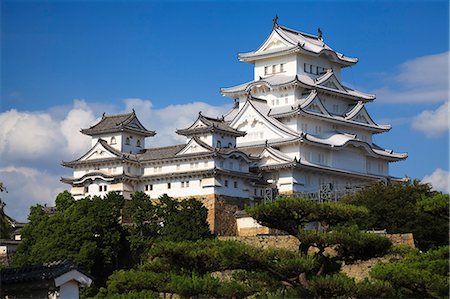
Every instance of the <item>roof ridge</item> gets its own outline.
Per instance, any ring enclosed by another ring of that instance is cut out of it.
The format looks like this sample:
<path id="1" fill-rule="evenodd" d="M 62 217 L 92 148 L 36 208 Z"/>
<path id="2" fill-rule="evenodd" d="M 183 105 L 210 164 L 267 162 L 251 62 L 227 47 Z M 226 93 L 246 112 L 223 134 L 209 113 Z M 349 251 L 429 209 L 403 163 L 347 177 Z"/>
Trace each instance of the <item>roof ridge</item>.
<path id="1" fill-rule="evenodd" d="M 300 34 L 300 35 L 319 40 L 319 37 L 315 35 L 308 33 L 299 31 L 282 25 L 278 25 L 278 28 L 281 28 L 283 30 L 289 31 L 296 34 Z"/>
<path id="2" fill-rule="evenodd" d="M 177 144 L 175 145 L 166 146 L 162 147 L 158 147 L 146 148 L 145 151 L 153 150 L 162 149 L 173 148 L 179 146 L 183 146 L 187 144 Z"/>
<path id="3" fill-rule="evenodd" d="M 105 115 L 104 118 L 112 118 L 117 117 L 130 116 L 134 114 L 134 112 L 131 112 L 127 113 L 118 114 L 110 115 Z"/>

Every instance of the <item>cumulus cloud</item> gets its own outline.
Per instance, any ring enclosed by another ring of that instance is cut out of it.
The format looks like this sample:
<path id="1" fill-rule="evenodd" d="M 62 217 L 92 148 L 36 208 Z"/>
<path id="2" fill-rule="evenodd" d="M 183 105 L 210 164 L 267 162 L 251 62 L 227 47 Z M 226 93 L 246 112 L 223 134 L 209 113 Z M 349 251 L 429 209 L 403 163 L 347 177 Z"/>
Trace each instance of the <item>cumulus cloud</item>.
<path id="1" fill-rule="evenodd" d="M 420 113 L 420 114 L 413 118 L 412 123 L 412 127 L 417 130 L 423 132 L 426 136 L 430 138 L 434 138 L 439 137 L 448 132 L 450 126 L 449 119 L 449 104 L 450 103 L 446 102 L 435 110 L 427 110 Z"/>
<path id="2" fill-rule="evenodd" d="M 175 105 L 171 105 L 158 109 L 154 109 L 151 101 L 142 99 L 125 99 L 125 111 L 135 110 L 140 120 L 147 129 L 157 131 L 157 136 L 147 139 L 147 144 L 162 146 L 183 142 L 185 138 L 184 136 L 180 136 L 175 133 L 176 129 L 182 129 L 192 124 L 198 116 L 198 112 L 200 112 L 204 115 L 215 117 L 219 117 L 227 112 L 231 107 L 231 105 L 213 106 L 203 102 L 196 102 L 185 104 Z"/>
<path id="3" fill-rule="evenodd" d="M 59 182 L 59 176 L 46 173 L 44 169 L 35 169 L 27 167 L 18 167 L 10 165 L 11 166 L 0 167 L 0 177 L 9 192 L 1 194 L 2 199 L 6 204 L 6 213 L 18 221 L 26 221 L 30 206 L 37 204 L 45 204 L 52 205 L 57 194 L 64 190 L 64 186 Z"/>
<path id="4" fill-rule="evenodd" d="M 46 111 L 34 112 L 18 111 L 14 109 L 0 113 L 0 179 L 10 192 L 1 196 L 7 202 L 7 211 L 10 216 L 19 220 L 25 220 L 30 206 L 39 203 L 53 204 L 56 195 L 63 190 L 70 187 L 59 182 L 61 176 L 71 176 L 70 169 L 63 168 L 60 163 L 78 158 L 90 148 L 90 137 L 80 134 L 80 129 L 89 127 L 99 120 L 103 111 L 110 113 L 128 112 L 134 108 L 140 120 L 148 129 L 157 131 L 157 136 L 148 139 L 147 146 L 163 146 L 183 142 L 185 137 L 176 135 L 175 130 L 189 126 L 196 118 L 200 110 L 207 116 L 220 116 L 230 109 L 232 105 L 215 106 L 200 102 L 176 105 L 155 109 L 151 101 L 142 99 L 127 99 L 118 105 L 105 105 L 98 103 L 90 103 L 83 100 L 75 100 L 71 106 L 52 107 Z"/>
<path id="5" fill-rule="evenodd" d="M 443 192 L 448 193 L 450 193 L 450 177 L 449 172 L 440 168 L 438 168 L 430 175 L 425 176 L 422 180 L 422 182 L 426 183 L 430 183 L 433 187 L 434 190 Z"/>
<path id="6" fill-rule="evenodd" d="M 373 91 L 379 100 L 388 103 L 435 103 L 447 101 L 449 98 L 449 52 L 442 53 L 420 57 L 406 62 L 400 65 L 395 73 L 385 77 L 386 86 L 380 88 Z"/>

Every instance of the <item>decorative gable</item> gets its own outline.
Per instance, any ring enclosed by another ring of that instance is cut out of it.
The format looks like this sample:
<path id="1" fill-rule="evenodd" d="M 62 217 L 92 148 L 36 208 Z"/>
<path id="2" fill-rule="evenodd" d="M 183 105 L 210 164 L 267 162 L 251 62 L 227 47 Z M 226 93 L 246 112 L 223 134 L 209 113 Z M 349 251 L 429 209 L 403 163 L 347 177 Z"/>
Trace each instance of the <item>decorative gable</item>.
<path id="1" fill-rule="evenodd" d="M 283 164 L 293 162 L 293 159 L 292 159 L 281 152 L 275 149 L 270 147 L 266 147 L 263 152 L 259 155 L 260 159 L 258 162 L 259 167 L 275 165 Z"/>
<path id="2" fill-rule="evenodd" d="M 361 123 L 366 124 L 377 126 L 377 125 L 370 116 L 367 111 L 364 105 L 364 103 L 360 102 L 352 109 L 352 110 L 347 113 L 346 114 L 345 119 Z"/>
<path id="3" fill-rule="evenodd" d="M 272 31 L 272 32 L 266 40 L 260 47 L 256 52 L 258 52 L 258 53 L 272 50 L 277 49 L 284 48 L 292 46 L 293 45 L 288 44 L 276 31 Z"/>
<path id="4" fill-rule="evenodd" d="M 275 119 L 264 115 L 262 109 L 257 109 L 248 99 L 246 103 L 232 122 L 230 126 L 234 128 L 247 133 L 248 134 L 244 137 L 237 138 L 238 142 L 245 143 L 262 143 L 266 140 L 272 140 L 298 137 L 298 134 L 287 127 Z M 265 106 L 264 109 L 266 108 L 268 114 L 269 109 L 266 103 L 258 103 L 259 106 Z"/>
<path id="5" fill-rule="evenodd" d="M 347 89 L 341 84 L 332 71 L 328 71 L 324 76 L 318 78 L 316 82 L 317 85 L 337 90 L 344 92 L 347 92 Z"/>
<path id="6" fill-rule="evenodd" d="M 120 156 L 116 152 L 108 147 L 104 145 L 103 145 L 101 141 L 99 141 L 85 154 L 80 158 L 77 160 L 82 161 L 93 160 L 110 158 L 114 158 Z"/>
<path id="7" fill-rule="evenodd" d="M 176 155 L 181 155 L 198 153 L 205 152 L 210 152 L 212 148 L 208 148 L 208 146 L 199 141 L 195 138 L 192 138 L 186 145 L 183 149 L 179 151 Z"/>
<path id="8" fill-rule="evenodd" d="M 325 115 L 330 116 L 329 112 L 327 110 L 324 106 L 320 99 L 316 96 L 309 102 L 310 103 L 306 102 L 302 105 L 302 109 L 311 112 Z"/>

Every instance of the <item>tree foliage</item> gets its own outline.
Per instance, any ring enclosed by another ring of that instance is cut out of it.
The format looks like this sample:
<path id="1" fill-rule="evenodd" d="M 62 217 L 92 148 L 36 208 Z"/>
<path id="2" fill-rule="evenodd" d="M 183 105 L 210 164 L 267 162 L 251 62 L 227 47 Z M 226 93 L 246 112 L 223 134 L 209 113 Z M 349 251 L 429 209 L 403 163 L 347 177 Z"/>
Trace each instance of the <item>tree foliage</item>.
<path id="1" fill-rule="evenodd" d="M 207 221 L 207 217 L 208 211 L 198 199 L 190 199 L 176 200 L 166 195 L 164 195 L 159 198 L 159 203 L 157 207 L 157 214 L 161 222 L 161 226 L 160 235 L 162 239 L 174 241 L 184 241 L 188 240 L 193 241 L 212 237 Z"/>
<path id="2" fill-rule="evenodd" d="M 57 195 L 56 202 L 57 212 L 53 215 L 49 215 L 44 212 L 43 207 L 39 205 L 31 207 L 27 225 L 22 229 L 22 241 L 18 248 L 13 260 L 13 265 L 17 266 L 66 259 L 73 261 L 81 268 L 89 272 L 94 278 L 97 286 L 105 285 L 107 277 L 115 270 L 121 268 L 128 268 L 140 263 L 144 252 L 149 248 L 154 241 L 162 239 L 179 240 L 184 237 L 189 240 L 195 240 L 211 236 L 206 220 L 207 211 L 198 200 L 185 200 L 177 201 L 166 196 L 161 197 L 158 204 L 152 203 L 145 193 L 141 192 L 133 193 L 130 200 L 125 200 L 123 196 L 115 192 L 110 192 L 104 198 L 96 197 L 83 199 L 75 201 L 69 192 L 65 191 Z M 122 223 L 125 217 L 130 220 L 126 223 Z"/>
<path id="3" fill-rule="evenodd" d="M 29 223 L 22 229 L 22 240 L 13 259 L 13 265 L 18 266 L 29 264 L 47 262 L 66 259 L 71 260 L 90 273 L 97 279 L 97 283 L 101 285 L 112 271 L 119 267 L 122 255 L 125 253 L 124 232 L 118 221 L 121 207 L 123 203 L 123 197 L 117 193 L 111 192 L 103 198 L 97 197 L 83 199 L 62 208 L 53 215 L 46 215 L 40 205 L 32 207 L 29 217 Z M 68 203 L 65 193 L 58 198 L 65 198 L 58 203 Z"/>
<path id="4" fill-rule="evenodd" d="M 10 217 L 6 215 L 4 209 L 6 205 L 0 197 L 0 238 L 3 239 L 9 239 L 12 232 L 12 228 L 11 221 Z M 7 192 L 5 186 L 4 188 L 3 182 L 0 182 L 0 192 Z"/>
<path id="5" fill-rule="evenodd" d="M 390 233 L 413 233 L 417 245 L 420 249 L 425 250 L 435 247 L 448 244 L 449 239 L 448 208 L 448 195 L 432 192 L 430 184 L 423 184 L 418 181 L 413 181 L 412 183 L 402 182 L 388 184 L 388 185 L 380 183 L 369 186 L 357 193 L 346 197 L 341 200 L 345 203 L 366 207 L 369 211 L 367 217 L 358 220 L 358 224 L 365 229 L 385 229 Z"/>
<path id="6" fill-rule="evenodd" d="M 370 272 L 370 277 L 390 283 L 396 291 L 398 297 L 419 298 L 441 298 L 448 297 L 449 291 L 449 270 L 448 266 L 449 254 L 449 246 L 445 246 L 423 253 L 416 251 L 409 252 L 404 258 L 396 262 L 382 263 L 375 265 Z"/>
<path id="7" fill-rule="evenodd" d="M 300 198 L 282 198 L 268 204 L 261 204 L 247 209 L 247 212 L 261 224 L 273 228 L 286 231 L 300 240 L 299 251 L 302 256 L 307 256 L 312 248 L 316 249 L 314 255 L 321 267 L 313 274 L 305 272 L 299 272 L 296 279 L 291 279 L 290 283 L 298 285 L 308 290 L 313 286 L 312 282 L 337 272 L 341 261 L 351 262 L 361 259 L 367 259 L 382 255 L 387 252 L 391 245 L 390 241 L 383 237 L 362 232 L 355 226 L 349 226 L 357 219 L 361 219 L 366 216 L 368 212 L 366 208 L 342 203 L 313 201 Z M 320 224 L 320 230 L 306 230 L 305 225 L 312 222 Z M 333 254 L 326 253 L 326 249 L 333 250 Z M 334 282 L 341 278 L 332 278 Z"/>

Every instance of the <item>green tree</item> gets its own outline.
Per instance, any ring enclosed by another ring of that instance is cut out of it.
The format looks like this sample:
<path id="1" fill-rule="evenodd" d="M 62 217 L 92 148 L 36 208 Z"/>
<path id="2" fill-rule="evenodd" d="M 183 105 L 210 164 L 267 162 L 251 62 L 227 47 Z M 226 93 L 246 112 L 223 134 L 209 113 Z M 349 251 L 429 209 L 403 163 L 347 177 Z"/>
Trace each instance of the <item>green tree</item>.
<path id="1" fill-rule="evenodd" d="M 159 198 L 159 203 L 157 207 L 157 214 L 161 222 L 160 237 L 165 240 L 180 241 L 184 241 L 189 240 L 193 241 L 212 237 L 207 221 L 207 210 L 199 200 L 193 199 L 176 200 L 166 195 L 164 195 Z"/>
<path id="2" fill-rule="evenodd" d="M 449 257 L 449 246 L 444 246 L 434 250 L 432 249 L 425 253 L 421 253 L 417 250 L 408 252 L 405 257 L 395 262 L 391 261 L 386 263 L 380 263 L 374 266 L 370 272 L 370 276 L 374 279 L 390 283 L 396 291 L 396 297 L 419 298 L 448 298 L 449 290 L 449 269 L 448 265 Z"/>
<path id="3" fill-rule="evenodd" d="M 67 259 L 74 262 L 94 276 L 96 285 L 103 285 L 108 275 L 120 266 L 120 258 L 126 248 L 124 231 L 118 220 L 123 203 L 123 197 L 117 193 L 111 191 L 104 198 L 96 197 L 83 199 L 73 203 L 65 209 L 58 210 L 54 215 L 50 216 L 44 213 L 42 207 L 38 205 L 31 208 L 29 222 L 22 230 L 22 240 L 13 259 L 13 265 L 19 266 L 36 263 Z"/>
<path id="4" fill-rule="evenodd" d="M 136 264 L 140 263 L 144 253 L 151 245 L 154 240 L 158 235 L 160 227 L 158 223 L 158 217 L 156 213 L 156 206 L 153 205 L 148 195 L 143 192 L 137 192 L 131 195 L 131 200 L 127 201 L 124 206 L 123 213 L 124 224 L 128 231 L 127 241 L 129 242 L 132 264 Z"/>
<path id="5" fill-rule="evenodd" d="M 0 197 L 0 238 L 5 239 L 9 239 L 12 232 L 12 224 L 11 226 L 12 219 L 8 216 L 6 214 L 4 210 L 4 209 L 6 205 Z M 6 188 L 4 187 L 3 182 L 0 182 L 0 192 L 7 192 Z"/>
<path id="6" fill-rule="evenodd" d="M 423 196 L 420 200 L 416 202 L 417 211 L 420 215 L 420 213 L 424 213 L 441 218 L 448 221 L 449 219 L 449 203 L 450 199 L 448 194 L 439 193 L 431 197 Z"/>
<path id="7" fill-rule="evenodd" d="M 430 184 L 423 184 L 416 180 L 410 183 L 406 182 L 399 182 L 388 184 L 379 183 L 363 188 L 360 192 L 343 198 L 342 202 L 366 207 L 370 211 L 366 218 L 360 219 L 359 224 L 363 229 L 385 229 L 390 233 L 413 233 L 417 246 L 422 250 L 448 244 L 449 239 L 448 210 L 448 195 L 443 195 L 431 190 Z M 440 213 L 437 218 L 435 213 Z"/>
<path id="8" fill-rule="evenodd" d="M 314 255 L 321 265 L 319 269 L 312 278 L 308 272 L 298 273 L 296 277 L 290 280 L 290 283 L 299 285 L 313 293 L 312 282 L 325 275 L 336 273 L 340 268 L 340 261 L 352 262 L 359 259 L 364 260 L 383 255 L 390 249 L 391 242 L 383 237 L 362 232 L 355 226 L 348 226 L 356 219 L 360 219 L 366 216 L 368 212 L 366 208 L 342 203 L 312 201 L 300 198 L 282 198 L 268 204 L 262 204 L 247 208 L 247 212 L 261 224 L 273 228 L 285 231 L 298 238 L 300 242 L 299 253 L 303 256 L 307 256 L 312 247 L 315 251 Z M 321 230 L 306 230 L 305 225 L 312 222 L 317 222 L 320 226 Z M 335 252 L 332 256 L 326 252 L 327 248 L 334 248 Z"/>
<path id="9" fill-rule="evenodd" d="M 65 190 L 57 195 L 55 202 L 55 203 L 57 210 L 63 211 L 70 207 L 75 201 L 72 195 L 69 191 Z"/>

